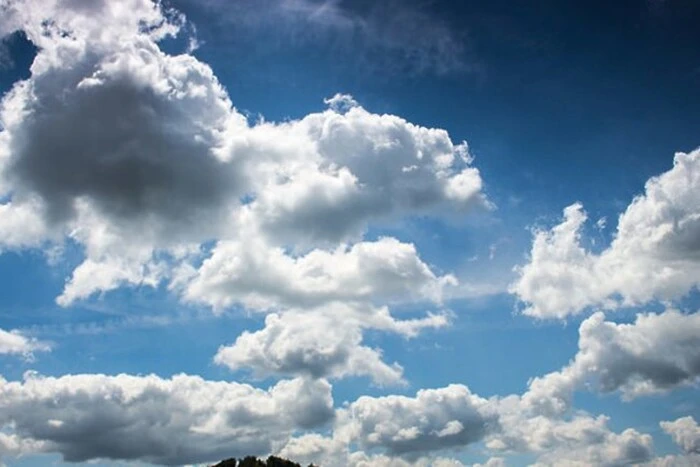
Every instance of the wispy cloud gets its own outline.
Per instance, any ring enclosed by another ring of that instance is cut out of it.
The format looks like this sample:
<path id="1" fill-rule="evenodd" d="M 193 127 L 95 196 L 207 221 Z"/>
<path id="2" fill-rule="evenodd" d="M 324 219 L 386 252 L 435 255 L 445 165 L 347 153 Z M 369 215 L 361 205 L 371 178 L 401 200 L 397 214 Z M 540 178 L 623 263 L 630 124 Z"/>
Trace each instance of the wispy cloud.
<path id="1" fill-rule="evenodd" d="M 469 50 L 467 32 L 463 26 L 456 27 L 430 9 L 433 2 L 342 2 L 338 0 L 271 0 L 227 2 L 220 0 L 209 0 L 205 3 L 210 11 L 214 11 L 219 19 L 233 26 L 232 31 L 240 30 L 262 32 L 267 36 L 272 32 L 279 40 L 265 41 L 268 46 L 272 43 L 275 47 L 308 46 L 321 41 L 327 46 L 331 44 L 344 52 L 344 58 L 359 62 L 368 67 L 390 73 L 421 74 L 425 73 L 440 75 L 478 71 L 481 66 Z"/>

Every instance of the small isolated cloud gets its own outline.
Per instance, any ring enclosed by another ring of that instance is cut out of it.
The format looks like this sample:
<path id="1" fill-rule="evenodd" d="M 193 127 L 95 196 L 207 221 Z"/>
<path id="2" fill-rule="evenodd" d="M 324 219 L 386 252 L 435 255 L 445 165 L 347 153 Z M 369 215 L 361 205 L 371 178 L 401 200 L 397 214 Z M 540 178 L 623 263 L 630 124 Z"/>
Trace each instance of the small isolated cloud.
<path id="1" fill-rule="evenodd" d="M 700 171 L 700 149 L 691 152 L 675 154 L 673 169 L 647 181 L 644 194 L 636 197 L 620 216 L 615 237 L 610 246 L 599 254 L 592 253 L 582 245 L 581 230 L 587 218 L 581 204 L 575 204 L 564 209 L 564 221 L 550 230 L 536 232 L 533 243 L 529 263 L 517 269 L 520 276 L 510 289 L 526 306 L 524 314 L 538 318 L 564 318 L 592 306 L 611 308 L 638 305 L 654 300 L 673 300 L 681 298 L 700 285 Z"/>
<path id="2" fill-rule="evenodd" d="M 27 336 L 17 330 L 7 331 L 0 329 L 0 355 L 20 355 L 31 359 L 34 352 L 43 352 L 51 350 L 49 344 Z"/>

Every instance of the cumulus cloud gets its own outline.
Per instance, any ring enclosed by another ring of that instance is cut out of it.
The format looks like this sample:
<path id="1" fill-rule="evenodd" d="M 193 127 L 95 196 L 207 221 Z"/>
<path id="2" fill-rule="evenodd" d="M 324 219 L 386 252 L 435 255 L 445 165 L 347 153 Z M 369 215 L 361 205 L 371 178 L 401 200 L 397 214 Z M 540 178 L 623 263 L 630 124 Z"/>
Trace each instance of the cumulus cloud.
<path id="1" fill-rule="evenodd" d="M 251 125 L 235 108 L 210 67 L 188 54 L 168 55 L 159 48 L 158 41 L 183 29 L 184 17 L 148 0 L 131 0 L 127 5 L 104 1 L 92 2 L 89 7 L 70 1 L 35 2 L 24 0 L 5 2 L 0 34 L 21 30 L 39 48 L 28 79 L 20 81 L 3 97 L 0 113 L 0 195 L 4 199 L 0 224 L 1 248 L 29 248 L 70 240 L 84 247 L 86 261 L 75 269 L 58 301 L 63 306 L 124 284 L 155 284 L 172 279 L 167 272 L 190 264 L 190 257 L 180 255 L 183 250 L 194 251 L 202 244 L 220 240 L 219 250 L 227 250 L 251 235 L 289 254 L 321 247 L 327 252 L 340 242 L 357 241 L 370 223 L 387 221 L 408 215 L 442 212 L 447 204 L 457 212 L 475 205 L 489 205 L 481 191 L 482 181 L 464 143 L 454 144 L 445 130 L 417 126 L 397 116 L 372 114 L 348 96 L 338 95 L 328 100 L 329 109 L 283 123 L 259 122 Z"/>
<path id="2" fill-rule="evenodd" d="M 109 459 L 136 460 L 166 465 L 213 461 L 231 455 L 265 454 L 284 444 L 293 431 L 322 425 L 333 418 L 331 386 L 323 380 L 294 379 L 281 381 L 267 391 L 244 384 L 210 381 L 195 376 L 179 375 L 166 379 L 155 376 L 108 376 L 95 374 L 71 375 L 54 378 L 28 373 L 23 381 L 7 381 L 0 378 L 0 425 L 10 430 L 14 445 L 32 443 L 41 451 L 61 453 L 66 461 L 77 462 L 101 458 Z"/>
<path id="3" fill-rule="evenodd" d="M 419 390 L 415 397 L 398 396 L 372 397 L 362 396 L 350 405 L 343 416 L 347 417 L 343 430 L 346 436 L 358 441 L 363 448 L 368 449 L 380 448 L 390 454 L 417 457 L 422 453 L 453 447 L 462 446 L 479 441 L 497 425 L 497 416 L 490 408 L 487 400 L 472 393 L 465 385 L 450 385 L 444 388 Z"/>
<path id="4" fill-rule="evenodd" d="M 607 321 L 600 311 L 584 321 L 579 328 L 579 350 L 570 364 L 561 370 L 531 380 L 528 391 L 523 397 L 529 404 L 545 408 L 551 412 L 562 412 L 568 409 L 573 391 L 588 385 L 602 392 L 620 391 L 625 399 L 664 392 L 676 387 L 695 383 L 700 375 L 700 313 L 686 315 L 674 310 L 668 310 L 659 314 L 638 314 L 634 323 L 622 324 Z"/>
<path id="5" fill-rule="evenodd" d="M 537 456 L 537 465 L 597 465 L 614 466 L 654 462 L 652 437 L 631 428 L 616 433 L 608 427 L 609 418 L 603 415 L 593 416 L 581 411 L 552 413 L 530 403 L 523 394 L 485 399 L 473 393 L 464 385 L 451 385 L 443 388 L 420 390 L 414 397 L 394 395 L 375 397 L 363 396 L 338 411 L 333 432 L 328 436 L 310 434 L 290 439 L 280 452 L 302 460 L 331 466 L 360 465 L 415 466 L 460 465 L 453 460 L 439 456 L 447 452 L 457 452 L 481 444 L 494 456 L 485 465 L 505 465 L 504 455 L 528 454 Z"/>
<path id="6" fill-rule="evenodd" d="M 567 465 L 583 467 L 593 465 L 610 467 L 625 465 L 635 465 L 651 460 L 653 451 L 651 435 L 642 434 L 633 429 L 628 429 L 619 434 L 610 432 L 606 430 L 602 432 L 581 432 L 571 433 L 574 438 L 562 443 L 552 451 L 540 456 L 534 466 L 548 466 Z M 590 436 L 599 437 L 594 440 L 586 439 Z"/>
<path id="7" fill-rule="evenodd" d="M 21 355 L 30 359 L 33 355 L 33 352 L 50 350 L 49 344 L 40 341 L 34 338 L 26 336 L 17 330 L 8 331 L 0 329 L 0 355 L 6 354 L 13 355 Z"/>
<path id="8" fill-rule="evenodd" d="M 581 204 L 575 204 L 564 209 L 564 221 L 550 230 L 536 232 L 528 264 L 518 269 L 520 276 L 510 289 L 526 306 L 523 313 L 538 318 L 564 318 L 592 306 L 610 308 L 639 305 L 654 300 L 672 300 L 679 299 L 698 287 L 700 273 L 700 149 L 689 153 L 676 153 L 672 169 L 647 181 L 644 194 L 637 196 L 620 216 L 614 241 L 600 253 L 590 252 L 583 243 L 581 230 L 587 218 Z"/>
<path id="9" fill-rule="evenodd" d="M 500 457 L 491 457 L 493 458 L 489 458 L 486 462 L 482 464 L 478 463 L 479 464 L 474 464 L 473 467 L 504 467 L 507 465 L 504 458 Z"/>
<path id="10" fill-rule="evenodd" d="M 678 419 L 674 421 L 663 421 L 659 424 L 663 430 L 672 437 L 673 441 L 687 454 L 700 454 L 700 428 L 693 417 L 687 416 Z"/>
<path id="11" fill-rule="evenodd" d="M 425 328 L 446 326 L 450 320 L 445 312 L 429 314 L 423 318 L 396 321 L 387 307 L 374 304 L 411 300 L 440 302 L 444 288 L 458 283 L 452 275 L 438 276 L 420 259 L 414 246 L 389 238 L 340 247 L 332 251 L 314 250 L 302 256 L 291 257 L 280 248 L 272 248 L 261 240 L 250 237 L 244 241 L 220 242 L 198 270 L 191 269 L 182 294 L 186 300 L 205 303 L 217 310 L 235 305 L 242 305 L 251 310 L 277 311 L 267 317 L 263 329 L 253 333 L 245 331 L 232 345 L 219 348 L 215 361 L 233 369 L 250 368 L 256 376 L 301 374 L 322 377 L 369 376 L 377 385 L 403 384 L 401 365 L 383 363 L 380 350 L 361 345 L 364 329 L 374 329 L 412 337 Z"/>
<path id="12" fill-rule="evenodd" d="M 595 417 L 581 411 L 573 411 L 552 412 L 545 406 L 532 403 L 527 392 L 522 395 L 512 395 L 502 398 L 491 398 L 490 402 L 498 414 L 499 429 L 489 433 L 485 440 L 486 447 L 495 453 L 530 453 L 538 455 L 537 465 L 627 465 L 651 460 L 653 453 L 652 438 L 631 428 L 619 433 L 612 432 L 607 425 L 609 418 L 603 415 Z"/>
<path id="13" fill-rule="evenodd" d="M 444 286 L 457 285 L 457 280 L 451 275 L 438 276 L 420 259 L 414 245 L 400 242 L 392 238 L 383 238 L 373 242 L 361 242 L 350 246 L 341 246 L 331 251 L 316 249 L 302 256 L 291 257 L 280 248 L 271 248 L 262 241 L 250 238 L 243 241 L 220 242 L 190 280 L 184 292 L 185 298 L 191 301 L 203 302 L 217 309 L 240 304 L 252 309 L 296 307 L 312 307 L 334 302 L 385 302 L 395 300 L 418 299 L 440 301 Z"/>
<path id="14" fill-rule="evenodd" d="M 254 332 L 245 332 L 238 337 L 233 345 L 220 347 L 214 361 L 232 369 L 251 368 L 255 376 L 262 377 L 270 375 L 305 375 L 317 378 L 322 377 L 340 378 L 347 376 L 369 376 L 378 385 L 400 384 L 404 382 L 402 376 L 403 369 L 398 363 L 388 364 L 383 361 L 381 350 L 362 345 L 362 330 L 367 327 L 398 333 L 410 337 L 427 327 L 441 327 L 448 323 L 447 316 L 434 314 L 422 319 L 396 321 L 387 309 L 361 308 L 337 304 L 310 311 L 290 311 L 281 315 L 271 314 L 266 317 L 264 329 Z"/>
<path id="15" fill-rule="evenodd" d="M 328 437 L 317 434 L 309 434 L 290 439 L 280 452 L 281 456 L 293 459 L 304 465 L 308 463 L 320 463 L 328 467 L 460 467 L 465 467 L 459 460 L 433 455 L 422 456 L 416 459 L 408 459 L 382 454 L 371 454 L 362 450 L 349 451 L 347 443 L 336 437 Z M 490 461 L 485 465 L 493 467 L 499 467 L 505 465 L 497 460 Z"/>

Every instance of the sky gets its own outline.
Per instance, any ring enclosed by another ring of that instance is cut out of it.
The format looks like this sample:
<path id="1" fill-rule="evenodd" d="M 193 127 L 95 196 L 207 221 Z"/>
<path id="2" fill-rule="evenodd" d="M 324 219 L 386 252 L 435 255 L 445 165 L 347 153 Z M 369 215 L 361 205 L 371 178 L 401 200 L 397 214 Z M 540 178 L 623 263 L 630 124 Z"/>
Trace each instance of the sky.
<path id="1" fill-rule="evenodd" d="M 691 0 L 489 2 L 294 0 L 0 0 L 0 466 L 113 466 L 206 465 L 231 457 L 277 455 L 326 467 L 414 467 L 594 465 L 692 466 L 700 464 L 700 34 L 700 4 Z"/>

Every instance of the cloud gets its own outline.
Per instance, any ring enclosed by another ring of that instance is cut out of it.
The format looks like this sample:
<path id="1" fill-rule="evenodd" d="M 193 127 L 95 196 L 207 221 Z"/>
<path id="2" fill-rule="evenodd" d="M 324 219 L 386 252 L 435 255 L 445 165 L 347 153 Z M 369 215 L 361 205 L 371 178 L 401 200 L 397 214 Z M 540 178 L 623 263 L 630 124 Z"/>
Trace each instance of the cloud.
<path id="1" fill-rule="evenodd" d="M 538 318 L 564 318 L 592 306 L 608 308 L 640 305 L 653 300 L 677 300 L 698 287 L 700 272 L 700 149 L 687 153 L 676 153 L 672 169 L 647 181 L 644 194 L 636 197 L 620 216 L 615 237 L 610 246 L 598 254 L 588 251 L 583 244 L 581 230 L 588 217 L 579 203 L 564 209 L 564 221 L 550 230 L 536 232 L 528 264 L 518 269 L 520 276 L 510 289 L 526 306 L 523 313 Z"/>
<path id="2" fill-rule="evenodd" d="M 21 355 L 28 358 L 32 358 L 34 352 L 41 351 L 43 352 L 51 350 L 49 344 L 24 335 L 20 332 L 15 330 L 7 331 L 0 329 L 0 355 Z"/>
<path id="3" fill-rule="evenodd" d="M 1 233 L 0 249 L 40 248 L 70 240 L 83 247 L 86 260 L 75 269 L 58 301 L 62 306 L 126 284 L 153 285 L 170 280 L 169 270 L 182 270 L 206 255 L 201 245 L 220 241 L 219 250 L 250 235 L 273 248 L 282 248 L 291 262 L 297 253 L 358 241 L 370 224 L 391 222 L 405 216 L 443 213 L 448 205 L 454 213 L 489 204 L 482 192 L 482 180 L 464 143 L 454 144 L 445 130 L 417 126 L 397 116 L 372 114 L 348 96 L 338 95 L 328 100 L 329 108 L 294 121 L 250 123 L 234 106 L 210 67 L 188 54 L 168 55 L 159 48 L 158 40 L 181 31 L 185 18 L 147 0 L 132 0 L 123 9 L 110 2 L 95 2 L 88 7 L 72 1 L 41 3 L 25 0 L 8 3 L 0 32 L 24 31 L 38 48 L 29 79 L 20 81 L 3 97 L 1 106 L 0 159 Z"/>
<path id="4" fill-rule="evenodd" d="M 280 452 L 281 456 L 295 460 L 303 465 L 320 462 L 327 467 L 465 467 L 459 460 L 444 457 L 430 455 L 411 460 L 383 454 L 372 454 L 358 450 L 350 452 L 346 443 L 334 437 L 326 437 L 315 433 L 305 435 L 291 439 Z M 499 467 L 505 464 L 494 462 L 485 464 L 491 467 Z"/>
<path id="5" fill-rule="evenodd" d="M 219 0 L 210 0 L 204 3 L 216 16 L 216 20 L 225 22 L 232 35 L 238 30 L 247 34 L 265 35 L 266 39 L 262 41 L 262 47 L 287 48 L 295 46 L 310 46 L 322 42 L 343 53 L 352 62 L 381 73 L 426 74 L 443 75 L 451 73 L 470 72 L 478 68 L 477 62 L 469 52 L 464 26 L 457 28 L 431 10 L 429 3 L 404 2 L 392 1 L 379 3 L 371 2 L 357 2 L 351 3 L 334 0 L 266 0 L 256 2 L 248 0 L 232 3 Z"/>
<path id="6" fill-rule="evenodd" d="M 70 375 L 54 378 L 28 373 L 22 382 L 11 382 L 0 378 L 0 426 L 10 427 L 10 435 L 17 443 L 35 443 L 42 452 L 59 452 L 67 462 L 80 462 L 98 458 L 132 460 L 168 465 L 213 461 L 230 455 L 264 454 L 283 444 L 293 431 L 322 425 L 332 419 L 333 413 L 330 385 L 322 380 L 313 381 L 304 379 L 284 380 L 266 391 L 245 384 L 209 381 L 196 376 L 178 375 L 165 379 L 155 376 L 109 376 L 96 374 Z"/>
<path id="7" fill-rule="evenodd" d="M 512 395 L 501 398 L 493 398 L 489 400 L 498 416 L 498 429 L 488 434 L 485 440 L 485 445 L 491 452 L 503 454 L 514 453 L 529 453 L 538 455 L 536 465 L 627 465 L 651 460 L 653 452 L 652 437 L 632 429 L 627 429 L 619 433 L 612 432 L 607 425 L 610 418 L 604 415 L 594 416 L 582 411 L 571 411 L 569 406 L 566 410 L 558 412 L 551 411 L 546 404 L 533 404 L 530 396 L 531 388 L 522 395 Z"/>
<path id="8" fill-rule="evenodd" d="M 371 328 L 398 333 L 410 337 L 427 327 L 439 327 L 447 325 L 448 319 L 443 315 L 431 315 L 421 319 L 398 321 L 391 317 L 387 309 L 361 308 L 337 304 L 310 311 L 289 311 L 281 315 L 271 314 L 266 317 L 264 329 L 254 332 L 245 332 L 238 337 L 233 345 L 220 347 L 214 359 L 216 363 L 224 365 L 232 369 L 250 368 L 257 377 L 273 375 L 305 375 L 316 378 L 340 378 L 348 376 L 369 376 L 377 385 L 403 384 L 402 367 L 396 363 L 389 365 L 382 360 L 382 351 L 362 345 L 363 328 Z"/>
<path id="9" fill-rule="evenodd" d="M 687 416 L 678 419 L 674 421 L 663 421 L 659 423 L 661 427 L 673 440 L 682 450 L 683 454 L 673 454 L 655 458 L 645 465 L 652 467 L 691 467 L 700 464 L 700 429 L 697 423 L 693 417 Z"/>
<path id="10" fill-rule="evenodd" d="M 393 395 L 381 397 L 362 396 L 348 406 L 343 423 L 343 432 L 365 449 L 380 448 L 390 454 L 417 458 L 422 453 L 466 445 L 481 440 L 486 434 L 497 427 L 497 417 L 489 408 L 488 401 L 472 393 L 465 385 L 450 385 L 444 388 L 419 390 L 415 397 L 410 397 Z"/>
<path id="11" fill-rule="evenodd" d="M 473 467 L 504 467 L 507 465 L 504 458 L 500 457 L 493 457 L 488 459 L 485 463 L 481 464 L 474 464 Z"/>
<path id="12" fill-rule="evenodd" d="M 683 451 L 688 454 L 700 454 L 700 428 L 693 417 L 687 416 L 678 419 L 674 421 L 663 421 L 659 424 L 665 432 L 670 435 L 675 443 L 680 446 Z"/>
<path id="13" fill-rule="evenodd" d="M 567 465 L 584 467 L 592 465 L 609 466 L 635 465 L 650 460 L 653 452 L 651 435 L 642 434 L 633 429 L 627 429 L 619 434 L 610 432 L 605 429 L 598 433 L 594 428 L 593 432 L 575 431 L 567 433 L 571 438 L 560 444 L 553 450 L 539 457 L 534 466 L 546 466 Z M 598 437 L 593 441 L 585 438 L 587 437 Z"/>
<path id="14" fill-rule="evenodd" d="M 382 238 L 373 242 L 362 242 L 328 251 L 316 249 L 302 256 L 292 257 L 279 248 L 272 248 L 263 242 L 250 237 L 241 241 L 224 241 L 215 246 L 210 257 L 206 259 L 190 280 L 183 295 L 189 301 L 202 302 L 218 309 L 240 304 L 252 309 L 263 309 L 291 307 L 314 307 L 333 302 L 382 302 L 412 299 L 440 301 L 444 287 L 458 284 L 452 275 L 438 276 L 420 259 L 414 245 L 400 242 L 393 238 Z"/>
<path id="15" fill-rule="evenodd" d="M 572 362 L 561 370 L 533 379 L 524 398 L 532 405 L 547 406 L 551 412 L 562 412 L 568 408 L 573 391 L 589 385 L 602 392 L 621 391 L 623 398 L 630 399 L 641 396 L 665 392 L 676 387 L 695 383 L 700 375 L 700 313 L 685 315 L 672 309 L 660 314 L 638 314 L 634 323 L 622 324 L 605 321 L 603 313 L 599 312 L 582 322 L 579 331 L 579 349 Z"/>
<path id="16" fill-rule="evenodd" d="M 609 418 L 604 415 L 594 416 L 582 411 L 551 412 L 531 403 L 525 394 L 485 399 L 471 392 L 466 386 L 453 384 L 443 388 L 419 390 L 415 397 L 392 395 L 376 397 L 364 396 L 338 410 L 333 432 L 328 437 L 315 433 L 293 438 L 279 452 L 299 459 L 332 467 L 350 465 L 424 466 L 435 465 L 460 465 L 447 458 L 440 459 L 440 454 L 458 452 L 481 443 L 493 457 L 486 465 L 505 465 L 504 455 L 525 454 L 538 456 L 536 465 L 595 465 L 614 466 L 654 462 L 652 437 L 631 428 L 616 433 L 608 427 Z"/>

